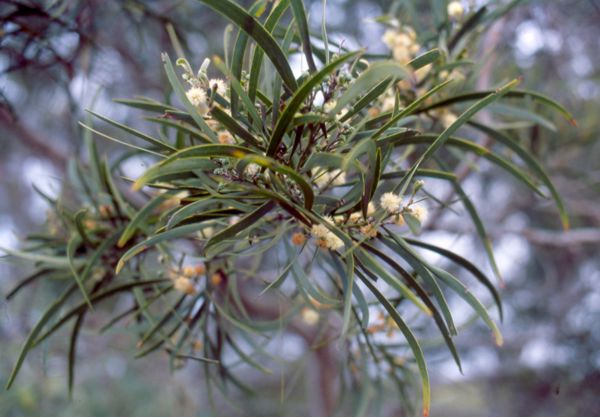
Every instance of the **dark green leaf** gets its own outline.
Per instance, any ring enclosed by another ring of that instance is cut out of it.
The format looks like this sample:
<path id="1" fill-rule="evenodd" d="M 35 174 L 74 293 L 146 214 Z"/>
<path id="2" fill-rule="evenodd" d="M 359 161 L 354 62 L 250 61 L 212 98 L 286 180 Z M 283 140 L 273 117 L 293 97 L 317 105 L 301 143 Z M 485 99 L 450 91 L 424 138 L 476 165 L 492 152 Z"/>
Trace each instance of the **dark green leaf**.
<path id="1" fill-rule="evenodd" d="M 295 78 L 287 60 L 282 50 L 270 33 L 253 17 L 236 4 L 229 0 L 199 0 L 230 20 L 255 40 L 269 58 L 279 73 L 285 84 L 294 92 L 297 88 L 297 84 Z"/>
<path id="2" fill-rule="evenodd" d="M 315 64 L 312 52 L 309 30 L 309 28 L 304 7 L 303 0 L 291 0 L 292 9 L 295 21 L 298 27 L 298 31 L 302 40 L 302 46 L 310 72 L 316 72 L 317 68 Z"/>
<path id="3" fill-rule="evenodd" d="M 421 375 L 423 395 L 423 416 L 428 417 L 430 408 L 431 397 L 429 377 L 426 363 L 423 352 L 415 336 L 394 307 L 377 288 L 367 279 L 359 275 L 364 283 L 379 301 L 398 326 L 398 327 L 405 337 L 416 359 L 420 374 Z"/>

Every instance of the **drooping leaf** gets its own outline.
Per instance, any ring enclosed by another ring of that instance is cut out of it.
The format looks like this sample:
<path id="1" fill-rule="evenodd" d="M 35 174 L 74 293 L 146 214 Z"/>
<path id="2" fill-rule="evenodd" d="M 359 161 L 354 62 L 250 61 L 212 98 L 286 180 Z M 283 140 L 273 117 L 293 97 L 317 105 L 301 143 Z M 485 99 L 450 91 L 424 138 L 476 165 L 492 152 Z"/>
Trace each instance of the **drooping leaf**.
<path id="1" fill-rule="evenodd" d="M 422 381 L 423 409 L 423 417 L 428 417 L 430 408 L 431 396 L 431 391 L 427 367 L 423 352 L 416 338 L 408 326 L 394 307 L 384 295 L 378 290 L 376 286 L 367 279 L 359 275 L 363 283 L 368 287 L 371 292 L 378 300 L 392 318 L 406 339 L 416 359 Z"/>
<path id="2" fill-rule="evenodd" d="M 568 110 L 566 108 L 550 98 L 540 93 L 528 90 L 517 89 L 512 91 L 505 91 L 503 95 L 507 98 L 531 98 L 557 111 L 561 114 L 572 124 L 576 124 L 575 120 Z M 446 107 L 452 104 L 479 100 L 485 97 L 498 92 L 498 90 L 490 90 L 486 91 L 481 91 L 466 93 L 451 97 L 421 108 L 419 111 L 423 112 L 442 107 Z"/>
<path id="3" fill-rule="evenodd" d="M 537 176 L 548 189 L 553 197 L 559 212 L 560 218 L 564 229 L 569 230 L 569 220 L 567 211 L 563 201 L 548 175 L 543 168 L 529 152 L 521 147 L 517 142 L 513 140 L 507 135 L 497 130 L 476 122 L 472 121 L 469 124 L 490 136 L 516 153 Z"/>
<path id="4" fill-rule="evenodd" d="M 297 84 L 295 78 L 287 60 L 281 48 L 268 31 L 257 20 L 238 5 L 229 0 L 199 0 L 233 22 L 242 30 L 255 40 L 271 61 L 279 73 L 284 82 L 291 91 L 297 90 Z"/>
<path id="5" fill-rule="evenodd" d="M 303 50 L 310 72 L 316 72 L 317 68 L 313 56 L 309 31 L 309 27 L 306 16 L 306 12 L 304 8 L 303 0 L 291 0 L 291 4 L 295 22 L 298 27 L 298 31 L 301 37 Z"/>
<path id="6" fill-rule="evenodd" d="M 68 360 L 68 387 L 69 397 L 72 397 L 72 395 L 75 377 L 75 367 L 76 355 L 77 341 L 81 327 L 84 321 L 85 313 L 82 313 L 78 315 L 73 327 L 70 339 L 69 347 Z"/>
<path id="7" fill-rule="evenodd" d="M 443 146 L 450 137 L 454 133 L 473 116 L 478 112 L 507 93 L 518 84 L 519 80 L 515 79 L 497 90 L 485 96 L 467 109 L 433 141 L 421 156 L 417 160 L 402 182 L 395 187 L 395 191 L 399 191 L 400 196 L 404 194 L 416 171 L 420 166 L 424 162 L 432 156 L 439 148 Z"/>
<path id="8" fill-rule="evenodd" d="M 257 95 L 258 83 L 264 54 L 264 50 L 261 48 L 256 48 L 252 60 L 248 85 L 248 96 L 253 103 Z M 290 0 L 282 0 L 276 3 L 266 20 L 264 26 L 269 33 L 275 28 L 277 23 L 289 5 Z"/>
<path id="9" fill-rule="evenodd" d="M 472 263 L 463 257 L 451 251 L 429 243 L 410 238 L 404 238 L 409 244 L 423 248 L 437 253 L 458 264 L 472 273 L 490 292 L 497 306 L 501 322 L 503 319 L 503 310 L 500 295 L 491 281 L 483 272 Z"/>
<path id="10" fill-rule="evenodd" d="M 91 309 L 93 308 L 86 289 L 83 282 L 78 273 L 77 268 L 74 263 L 75 253 L 77 247 L 81 244 L 81 239 L 77 234 L 73 234 L 69 240 L 67 246 L 67 258 L 69 262 L 69 266 L 76 282 L 86 302 Z"/>
<path id="11" fill-rule="evenodd" d="M 176 148 L 175 148 L 169 144 L 162 141 L 133 128 L 115 121 L 107 117 L 101 115 L 91 110 L 85 110 L 89 113 L 95 117 L 108 123 L 126 132 L 147 142 L 168 153 L 176 151 Z"/>
<path id="12" fill-rule="evenodd" d="M 16 362 L 7 381 L 6 387 L 7 391 L 12 385 L 21 368 L 26 356 L 34 344 L 35 340 L 49 321 L 56 315 L 67 299 L 77 288 L 77 284 L 74 282 L 66 288 L 49 306 L 42 315 L 36 324 L 29 333 L 22 347 Z"/>

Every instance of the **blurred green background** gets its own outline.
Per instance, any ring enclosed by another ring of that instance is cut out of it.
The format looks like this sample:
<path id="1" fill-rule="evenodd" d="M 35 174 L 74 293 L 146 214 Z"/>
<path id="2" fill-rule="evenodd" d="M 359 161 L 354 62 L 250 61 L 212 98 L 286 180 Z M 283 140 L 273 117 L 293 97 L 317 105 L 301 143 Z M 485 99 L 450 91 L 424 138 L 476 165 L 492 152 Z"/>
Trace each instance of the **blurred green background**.
<path id="1" fill-rule="evenodd" d="M 477 55 L 484 62 L 478 82 L 487 87 L 522 74 L 524 87 L 542 92 L 560 101 L 576 116 L 578 128 L 551 117 L 556 125 L 531 128 L 526 139 L 531 153 L 543 161 L 566 202 L 572 218 L 572 229 L 563 233 L 550 204 L 541 203 L 523 189 L 512 190 L 510 180 L 488 167 L 465 180 L 465 187 L 474 197 L 489 227 L 508 286 L 502 290 L 507 313 L 502 327 L 506 346 L 494 348 L 486 332 L 473 325 L 456 339 L 464 361 L 465 375 L 460 375 L 444 350 L 428 356 L 434 378 L 432 416 L 600 416 L 600 257 L 600 156 L 598 107 L 600 96 L 600 2 L 593 0 L 523 1 L 483 36 Z M 173 50 L 165 27 L 171 23 L 197 66 L 204 57 L 221 52 L 225 21 L 194 1 L 157 0 L 153 1 L 112 0 L 60 1 L 11 0 L 0 4 L 0 246 L 16 247 L 21 236 L 44 223 L 45 203 L 32 191 L 32 184 L 48 193 L 58 193 L 67 159 L 81 153 L 81 131 L 77 124 L 88 107 L 117 120 L 141 126 L 141 116 L 110 104 L 112 98 L 140 95 L 162 98 L 165 84 L 159 52 Z M 164 357 L 158 354 L 142 361 L 132 360 L 133 341 L 124 332 L 98 336 L 93 328 L 85 329 L 78 359 L 77 385 L 71 402 L 66 396 L 66 340 L 56 338 L 30 356 L 13 390 L 0 393 L 0 416 L 210 416 L 200 370 L 192 366 L 172 374 Z M 328 28 L 337 39 L 378 52 L 386 51 L 379 40 L 384 29 L 372 19 L 387 12 L 394 1 L 328 0 L 327 5 Z M 0 305 L 0 379 L 5 380 L 26 334 L 41 313 L 40 308 L 55 294 L 51 285 L 43 284 Z M 221 415 L 285 415 L 295 415 L 309 388 L 298 382 L 286 403 L 275 409 L 280 381 L 275 377 L 263 384 L 273 401 L 267 408 L 259 398 L 249 401 L 245 412 L 226 406 Z M 484 255 L 473 254 L 468 243 L 471 230 L 442 217 L 429 237 L 453 244 L 452 236 L 460 235 L 467 255 L 484 266 Z M 409 19 L 408 9 L 418 13 L 419 22 L 408 21 L 415 27 L 431 29 L 431 6 L 445 0 L 404 0 L 395 5 L 401 22 Z M 27 269 L 0 263 L 0 292 L 5 295 Z M 307 1 L 310 17 L 318 30 L 322 14 L 322 1 Z M 505 2 L 464 1 L 469 8 Z"/>

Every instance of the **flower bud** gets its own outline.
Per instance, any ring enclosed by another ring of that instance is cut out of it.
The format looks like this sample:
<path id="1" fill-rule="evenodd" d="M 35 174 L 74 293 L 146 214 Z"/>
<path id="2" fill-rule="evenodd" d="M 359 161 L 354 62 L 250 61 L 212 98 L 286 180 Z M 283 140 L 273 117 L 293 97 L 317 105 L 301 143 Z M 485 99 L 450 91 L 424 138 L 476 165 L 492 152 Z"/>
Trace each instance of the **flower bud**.
<path id="1" fill-rule="evenodd" d="M 462 18 L 464 14 L 464 8 L 461 3 L 460 1 L 452 1 L 452 2 L 448 4 L 447 9 L 448 16 L 453 20 L 458 20 Z"/>

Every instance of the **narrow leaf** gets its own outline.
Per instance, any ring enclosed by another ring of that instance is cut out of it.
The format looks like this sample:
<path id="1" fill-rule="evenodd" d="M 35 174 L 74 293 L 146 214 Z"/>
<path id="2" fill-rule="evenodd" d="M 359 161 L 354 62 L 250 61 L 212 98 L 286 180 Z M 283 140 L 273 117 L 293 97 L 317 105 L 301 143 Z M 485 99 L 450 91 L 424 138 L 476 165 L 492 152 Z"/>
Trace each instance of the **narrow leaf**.
<path id="1" fill-rule="evenodd" d="M 361 277 L 362 281 L 379 301 L 398 326 L 398 327 L 405 337 L 415 357 L 419 370 L 422 382 L 423 408 L 423 417 L 428 417 L 429 415 L 431 398 L 431 391 L 427 367 L 423 352 L 415 336 L 394 307 L 376 287 L 368 279 Z"/>
<path id="2" fill-rule="evenodd" d="M 304 7 L 303 0 L 291 0 L 292 9 L 295 21 L 298 27 L 302 42 L 302 46 L 310 72 L 316 72 L 317 68 L 315 64 L 312 52 L 309 30 L 309 28 Z"/>
<path id="3" fill-rule="evenodd" d="M 233 22 L 242 30 L 255 40 L 269 58 L 279 73 L 284 82 L 292 92 L 297 89 L 297 84 L 295 78 L 283 51 L 268 31 L 252 16 L 236 4 L 229 0 L 199 0 Z"/>

